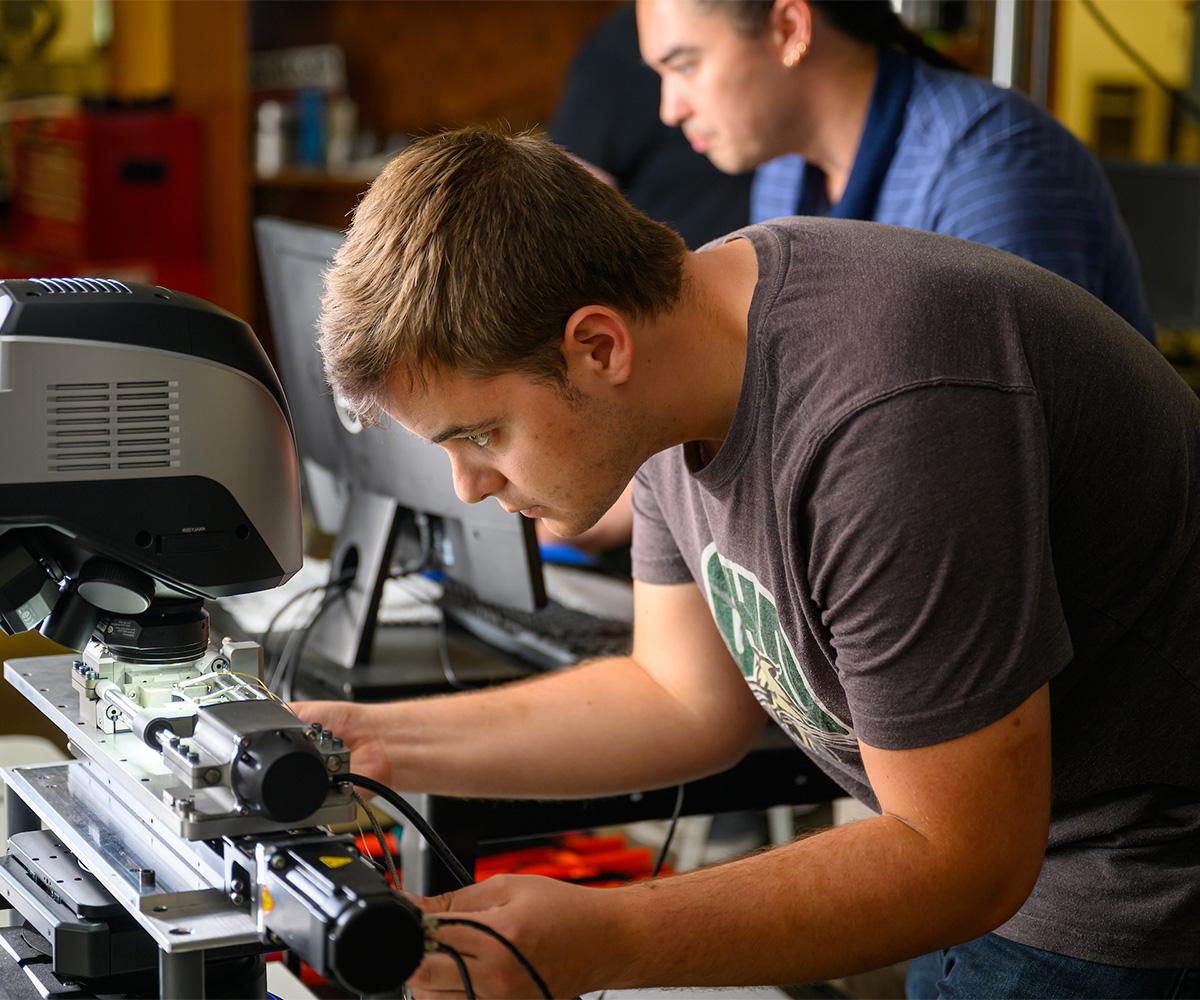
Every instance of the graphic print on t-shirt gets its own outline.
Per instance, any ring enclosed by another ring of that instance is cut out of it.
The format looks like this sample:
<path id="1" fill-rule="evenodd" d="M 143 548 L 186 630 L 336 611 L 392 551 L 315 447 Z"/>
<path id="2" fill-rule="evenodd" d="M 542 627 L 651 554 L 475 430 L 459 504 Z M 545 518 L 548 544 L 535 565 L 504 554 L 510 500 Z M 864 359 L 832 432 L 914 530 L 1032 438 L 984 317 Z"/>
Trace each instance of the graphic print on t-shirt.
<path id="1" fill-rule="evenodd" d="M 858 745 L 853 731 L 837 719 L 820 701 L 806 679 L 788 639 L 780 625 L 776 601 L 771 593 L 752 572 L 721 555 L 710 541 L 701 555 L 705 594 L 715 621 L 729 649 L 757 699 L 780 725 L 807 748 L 835 758 L 839 749 L 857 751 Z"/>

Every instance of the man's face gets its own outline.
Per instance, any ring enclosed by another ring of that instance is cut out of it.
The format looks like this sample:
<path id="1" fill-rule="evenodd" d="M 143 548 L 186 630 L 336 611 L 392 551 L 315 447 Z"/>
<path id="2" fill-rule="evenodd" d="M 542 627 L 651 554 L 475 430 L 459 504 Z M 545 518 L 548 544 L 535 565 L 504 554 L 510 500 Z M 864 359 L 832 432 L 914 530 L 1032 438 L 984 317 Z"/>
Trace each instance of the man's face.
<path id="1" fill-rule="evenodd" d="M 614 503 L 640 464 L 639 444 L 631 434 L 631 420 L 615 405 L 580 395 L 571 399 L 563 389 L 547 386 L 520 374 L 507 374 L 485 379 L 442 373 L 430 379 L 422 391 L 409 391 L 404 377 L 393 378 L 384 407 L 390 416 L 410 431 L 443 447 L 450 456 L 456 493 L 464 502 L 475 503 L 492 496 L 507 510 L 542 519 L 554 533 L 568 537 L 590 528 Z"/>
<path id="2" fill-rule="evenodd" d="M 796 112 L 785 85 L 787 73 L 772 42 L 770 29 L 754 40 L 740 36 L 720 8 L 701 9 L 688 0 L 637 0 L 639 43 L 643 60 L 661 75 L 660 118 L 668 126 L 680 126 L 694 149 L 708 156 L 713 164 L 726 173 L 741 173 L 789 151 L 785 125 Z"/>

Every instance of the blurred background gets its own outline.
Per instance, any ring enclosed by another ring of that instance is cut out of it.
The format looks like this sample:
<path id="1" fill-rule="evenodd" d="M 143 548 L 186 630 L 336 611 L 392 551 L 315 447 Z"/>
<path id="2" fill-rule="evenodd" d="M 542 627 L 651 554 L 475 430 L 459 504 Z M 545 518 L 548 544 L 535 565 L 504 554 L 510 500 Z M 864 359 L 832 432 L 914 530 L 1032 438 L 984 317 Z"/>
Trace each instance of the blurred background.
<path id="1" fill-rule="evenodd" d="M 252 220 L 263 213 L 344 228 L 356 200 L 387 157 L 417 135 L 474 122 L 502 121 L 517 129 L 550 123 L 573 56 L 588 34 L 620 5 L 612 0 L 414 0 L 405 3 L 382 0 L 0 0 L 0 274 L 10 277 L 56 274 L 101 274 L 168 285 L 203 296 L 250 320 L 271 348 L 252 241 Z M 1195 278 L 1200 258 L 1200 128 L 1193 113 L 1199 93 L 1196 3 L 1187 0 L 902 0 L 897 9 L 928 41 L 980 74 L 1024 90 L 1049 109 L 1105 161 L 1137 161 L 1163 178 L 1162 203 L 1116 191 L 1142 260 L 1164 350 L 1189 376 L 1200 356 Z"/>

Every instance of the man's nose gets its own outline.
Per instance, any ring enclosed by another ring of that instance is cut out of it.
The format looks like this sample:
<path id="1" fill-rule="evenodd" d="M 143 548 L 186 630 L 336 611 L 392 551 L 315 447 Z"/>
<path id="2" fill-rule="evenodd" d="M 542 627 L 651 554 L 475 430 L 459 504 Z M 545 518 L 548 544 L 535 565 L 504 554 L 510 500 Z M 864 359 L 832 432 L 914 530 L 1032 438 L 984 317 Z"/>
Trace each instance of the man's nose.
<path id="1" fill-rule="evenodd" d="M 460 459 L 452 459 L 454 488 L 459 499 L 466 503 L 477 503 L 499 492 L 507 481 L 500 473 L 484 465 L 476 464 Z"/>
<path id="2" fill-rule="evenodd" d="M 678 84 L 668 75 L 660 78 L 660 107 L 659 112 L 661 121 L 669 127 L 678 127 L 687 117 L 689 112 Z"/>

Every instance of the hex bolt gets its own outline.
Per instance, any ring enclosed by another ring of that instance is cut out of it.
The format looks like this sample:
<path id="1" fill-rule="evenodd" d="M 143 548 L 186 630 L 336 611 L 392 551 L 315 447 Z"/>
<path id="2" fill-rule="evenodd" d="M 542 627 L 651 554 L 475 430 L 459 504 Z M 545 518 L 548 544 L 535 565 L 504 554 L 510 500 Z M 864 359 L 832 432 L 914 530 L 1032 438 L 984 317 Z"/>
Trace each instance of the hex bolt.
<path id="1" fill-rule="evenodd" d="M 341 749 L 344 744 L 342 738 L 334 736 L 332 741 L 333 749 Z"/>
<path id="2" fill-rule="evenodd" d="M 199 763 L 200 757 L 199 753 L 195 751 L 190 751 L 187 756 L 189 763 L 194 764 Z"/>

